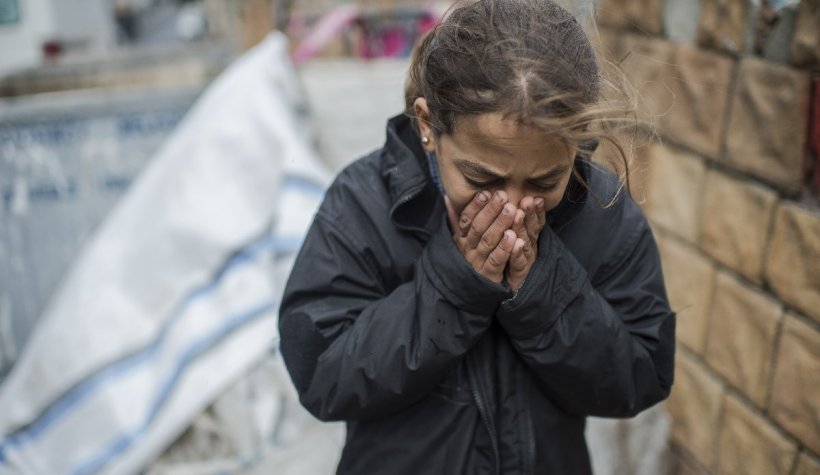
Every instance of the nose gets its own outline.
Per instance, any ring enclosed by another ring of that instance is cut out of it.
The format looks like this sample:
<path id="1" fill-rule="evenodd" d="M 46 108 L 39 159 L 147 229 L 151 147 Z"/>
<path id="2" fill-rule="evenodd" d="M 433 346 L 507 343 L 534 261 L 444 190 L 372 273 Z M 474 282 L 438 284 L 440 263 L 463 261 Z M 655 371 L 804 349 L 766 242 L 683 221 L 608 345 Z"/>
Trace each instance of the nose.
<path id="1" fill-rule="evenodd" d="M 523 190 L 520 188 L 511 186 L 503 188 L 503 191 L 507 194 L 508 202 L 518 207 L 521 200 L 525 195 Z"/>

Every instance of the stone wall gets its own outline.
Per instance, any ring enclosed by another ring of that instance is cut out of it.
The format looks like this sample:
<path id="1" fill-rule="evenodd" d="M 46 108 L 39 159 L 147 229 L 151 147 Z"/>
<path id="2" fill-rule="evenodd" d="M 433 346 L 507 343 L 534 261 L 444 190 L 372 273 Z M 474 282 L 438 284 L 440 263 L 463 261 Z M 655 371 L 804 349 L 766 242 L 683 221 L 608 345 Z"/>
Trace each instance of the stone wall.
<path id="1" fill-rule="evenodd" d="M 667 408 L 673 420 L 671 442 L 677 474 L 820 474 L 820 208 L 818 204 L 820 120 L 820 0 L 791 1 L 701 0 L 601 0 L 598 13 L 603 46 L 640 92 L 643 109 L 656 115 L 660 141 L 641 149 L 637 158 L 643 173 L 645 206 L 659 241 L 670 298 L 678 316 L 677 380 Z"/>

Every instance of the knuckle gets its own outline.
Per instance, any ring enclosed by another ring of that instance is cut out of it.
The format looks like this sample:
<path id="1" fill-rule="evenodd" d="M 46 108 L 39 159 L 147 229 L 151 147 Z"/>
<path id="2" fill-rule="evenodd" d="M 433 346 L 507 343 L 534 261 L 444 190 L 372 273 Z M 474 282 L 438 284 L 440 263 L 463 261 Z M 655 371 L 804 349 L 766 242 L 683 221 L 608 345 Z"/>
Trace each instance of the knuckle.
<path id="1" fill-rule="evenodd" d="M 483 234 L 480 240 L 481 244 L 487 247 L 491 247 L 494 245 L 494 241 L 492 237 L 488 234 Z"/>
<path id="2" fill-rule="evenodd" d="M 505 204 L 497 203 L 493 201 L 488 206 L 484 208 L 483 212 L 491 217 L 494 217 L 500 213 L 504 205 Z"/>

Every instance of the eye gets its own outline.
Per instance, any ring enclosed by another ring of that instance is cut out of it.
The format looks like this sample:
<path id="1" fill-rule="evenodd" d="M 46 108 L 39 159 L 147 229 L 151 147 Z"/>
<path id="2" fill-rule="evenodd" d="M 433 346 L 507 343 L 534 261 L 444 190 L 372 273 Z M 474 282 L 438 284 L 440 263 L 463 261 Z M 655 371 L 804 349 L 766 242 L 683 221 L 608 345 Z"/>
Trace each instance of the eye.
<path id="1" fill-rule="evenodd" d="M 535 190 L 542 192 L 550 192 L 556 189 L 558 185 L 557 183 L 548 184 L 536 183 L 529 183 L 529 186 Z"/>
<path id="2" fill-rule="evenodd" d="M 466 176 L 464 178 L 468 185 L 474 188 L 479 189 L 487 189 L 496 186 L 500 185 L 502 180 L 495 179 L 497 180 L 484 181 L 474 180 Z"/>

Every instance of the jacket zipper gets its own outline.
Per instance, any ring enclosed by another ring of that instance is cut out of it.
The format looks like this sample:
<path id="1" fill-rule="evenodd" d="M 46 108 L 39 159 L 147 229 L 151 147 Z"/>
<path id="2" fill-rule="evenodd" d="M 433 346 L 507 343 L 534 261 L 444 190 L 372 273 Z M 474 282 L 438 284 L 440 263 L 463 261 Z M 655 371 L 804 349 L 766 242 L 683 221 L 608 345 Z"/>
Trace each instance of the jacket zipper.
<path id="1" fill-rule="evenodd" d="M 425 183 L 421 183 L 409 191 L 402 197 L 396 202 L 395 202 L 391 208 L 390 213 L 391 216 L 399 207 L 413 199 L 421 193 L 425 187 Z"/>
<path id="2" fill-rule="evenodd" d="M 500 455 L 495 428 L 487 408 L 481 395 L 478 385 L 478 377 L 477 370 L 472 361 L 472 351 L 468 356 L 467 361 L 467 365 L 471 380 L 471 390 L 483 423 L 489 434 L 490 439 L 495 460 L 495 473 L 501 475 L 500 464 Z"/>
<path id="3" fill-rule="evenodd" d="M 478 387 L 478 376 L 477 371 L 471 361 L 472 351 L 467 358 L 467 367 L 472 381 L 471 388 L 472 395 L 475 401 L 483 423 L 488 432 L 491 442 L 495 465 L 495 473 L 501 475 L 500 464 L 500 453 L 495 428 L 484 402 Z M 420 186 L 415 188 L 394 204 L 390 212 L 391 216 L 397 208 L 410 201 L 420 194 L 424 188 L 424 183 Z M 427 230 L 419 228 L 403 226 L 398 227 L 413 231 L 421 231 L 427 234 Z"/>
<path id="4" fill-rule="evenodd" d="M 531 475 L 535 473 L 535 448 L 534 431 L 531 408 L 528 400 L 532 390 L 532 382 L 526 374 L 521 376 L 524 381 L 523 400 L 524 409 L 526 410 L 525 416 L 527 433 L 527 457 L 528 471 Z"/>
<path id="5" fill-rule="evenodd" d="M 424 182 L 419 186 L 415 187 L 404 196 L 394 203 L 389 213 L 391 219 L 399 229 L 414 232 L 420 232 L 429 236 L 429 232 L 425 229 L 412 226 L 408 226 L 397 223 L 392 216 L 395 211 L 400 207 L 416 198 L 425 188 Z"/>
<path id="6" fill-rule="evenodd" d="M 394 209 L 410 201 L 420 194 L 420 192 L 424 189 L 425 185 L 421 184 L 413 189 L 406 195 L 402 198 L 394 205 Z"/>

